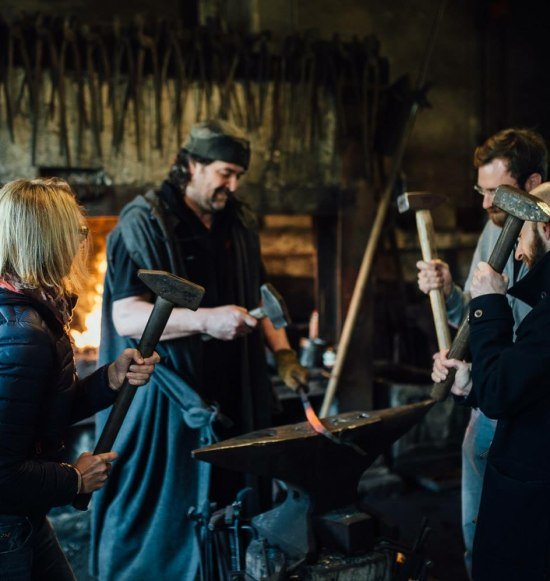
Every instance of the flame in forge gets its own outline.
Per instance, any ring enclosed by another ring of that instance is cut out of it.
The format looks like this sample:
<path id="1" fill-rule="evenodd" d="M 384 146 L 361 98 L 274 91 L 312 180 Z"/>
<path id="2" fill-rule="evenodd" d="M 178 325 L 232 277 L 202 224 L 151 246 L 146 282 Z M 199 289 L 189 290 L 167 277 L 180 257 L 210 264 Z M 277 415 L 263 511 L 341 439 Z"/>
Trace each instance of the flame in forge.
<path id="1" fill-rule="evenodd" d="M 79 350 L 83 350 L 91 348 L 98 348 L 100 341 L 101 317 L 103 290 L 103 280 L 107 267 L 107 263 L 105 257 L 100 257 L 97 261 L 96 269 L 94 269 L 97 275 L 90 289 L 88 289 L 89 296 L 87 301 L 91 306 L 91 310 L 84 314 L 82 318 L 84 322 L 82 332 L 72 328 L 71 334 L 75 347 Z"/>

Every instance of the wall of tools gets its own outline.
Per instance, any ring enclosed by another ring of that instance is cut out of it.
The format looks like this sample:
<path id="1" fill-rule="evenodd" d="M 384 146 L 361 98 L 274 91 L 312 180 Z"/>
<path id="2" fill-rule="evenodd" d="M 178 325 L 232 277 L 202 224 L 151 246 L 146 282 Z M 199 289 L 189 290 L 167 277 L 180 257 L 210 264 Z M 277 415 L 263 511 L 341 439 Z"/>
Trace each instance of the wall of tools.
<path id="1" fill-rule="evenodd" d="M 163 178 L 191 123 L 212 116 L 227 119 L 245 128 L 252 137 L 254 157 L 246 183 L 260 185 L 264 190 L 281 191 L 299 182 L 303 188 L 329 187 L 339 184 L 340 160 L 337 153 L 351 134 L 357 138 L 366 175 L 376 173 L 376 133 L 389 77 L 388 62 L 380 53 L 380 45 L 374 35 L 344 43 L 339 39 L 323 40 L 310 33 L 298 33 L 273 42 L 268 32 L 244 36 L 205 26 L 187 30 L 173 22 L 159 20 L 152 22 L 138 17 L 130 24 L 114 19 L 108 26 L 42 15 L 32 15 L 9 22 L 0 20 L 0 136 L 4 145 L 0 153 L 0 181 L 37 173 L 36 167 L 103 167 L 117 185 L 154 184 Z"/>

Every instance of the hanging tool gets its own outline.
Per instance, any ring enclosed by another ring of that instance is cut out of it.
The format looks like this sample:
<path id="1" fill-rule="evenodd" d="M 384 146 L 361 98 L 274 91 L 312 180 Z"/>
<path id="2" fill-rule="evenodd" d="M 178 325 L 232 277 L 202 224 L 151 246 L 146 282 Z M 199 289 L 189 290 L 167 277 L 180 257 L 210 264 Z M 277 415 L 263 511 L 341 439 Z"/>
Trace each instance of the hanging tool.
<path id="1" fill-rule="evenodd" d="M 4 99 L 6 110 L 6 122 L 11 142 L 15 143 L 14 126 L 14 115 L 11 96 L 11 83 L 13 64 L 13 38 L 10 26 L 2 20 L 2 25 L 0 29 L 1 38 L 5 41 L 5 45 L 2 49 L 7 58 L 0 60 L 0 82 L 3 86 L 4 91 Z"/>
<path id="2" fill-rule="evenodd" d="M 86 67 L 90 96 L 91 124 L 92 134 L 94 142 L 96 156 L 101 164 L 102 158 L 101 135 L 101 115 L 100 111 L 101 105 L 101 90 L 94 60 L 94 53 L 97 43 L 97 34 L 91 32 L 89 26 L 84 25 L 81 30 L 82 35 L 86 43 Z"/>
<path id="3" fill-rule="evenodd" d="M 80 54 L 75 26 L 71 19 L 65 18 L 63 28 L 63 34 L 66 45 L 71 48 L 72 64 L 74 68 L 77 84 L 77 159 L 81 161 L 84 143 L 83 138 L 84 129 L 89 125 L 87 115 L 85 97 L 84 77 L 82 67 Z"/>
<path id="4" fill-rule="evenodd" d="M 31 161 L 32 165 L 36 165 L 36 154 L 37 144 L 39 109 L 37 87 L 32 68 L 30 56 L 27 48 L 25 35 L 22 28 L 21 24 L 14 24 L 12 28 L 13 38 L 17 40 L 21 59 L 22 59 L 25 72 L 24 84 L 25 82 L 28 88 L 30 117 L 32 126 L 31 149 Z"/>
<path id="5" fill-rule="evenodd" d="M 153 73 L 155 124 L 155 147 L 162 152 L 162 116 L 161 109 L 163 88 L 156 39 L 144 33 L 144 18 L 140 16 L 136 18 L 136 33 L 138 44 L 140 48 L 138 52 L 137 77 L 140 87 L 143 80 L 143 70 L 146 54 L 149 53 Z M 140 102 L 141 108 L 141 95 L 136 96 Z"/>

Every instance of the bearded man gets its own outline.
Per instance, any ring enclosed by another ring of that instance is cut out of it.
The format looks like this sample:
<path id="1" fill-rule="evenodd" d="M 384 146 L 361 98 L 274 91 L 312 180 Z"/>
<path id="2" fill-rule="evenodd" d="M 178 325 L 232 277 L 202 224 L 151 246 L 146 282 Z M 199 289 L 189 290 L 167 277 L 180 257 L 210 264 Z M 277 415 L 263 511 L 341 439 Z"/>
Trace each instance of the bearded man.
<path id="1" fill-rule="evenodd" d="M 446 358 L 446 352 L 436 353 L 432 377 L 434 381 L 441 381 L 447 377 L 449 367 L 458 369 L 451 391 L 467 404 L 478 407 L 489 417 L 499 420 L 488 458 L 473 549 L 473 578 L 477 581 L 545 580 L 550 578 L 550 396 L 548 386 L 548 372 L 550 362 L 550 224 L 526 222 L 522 229 L 515 256 L 526 264 L 529 271 L 522 280 L 507 290 L 508 278 L 497 273 L 485 262 L 480 262 L 472 276 L 470 312 L 470 346 L 472 357 L 471 371 L 465 362 Z M 517 328 L 514 341 L 514 317 L 505 293 L 527 303 L 532 309 Z M 550 203 L 550 183 L 546 182 L 530 192 L 546 202 Z"/>
<path id="2" fill-rule="evenodd" d="M 477 244 L 464 290 L 454 283 L 448 265 L 440 260 L 417 262 L 419 287 L 425 294 L 435 288 L 442 288 L 446 298 L 446 307 L 449 323 L 457 328 L 468 313 L 472 278 L 478 262 L 488 260 L 507 216 L 503 211 L 493 206 L 494 193 L 499 185 L 511 185 L 529 192 L 547 178 L 547 149 L 543 137 L 533 130 L 522 128 L 509 128 L 495 134 L 474 150 L 474 166 L 477 170 L 477 182 L 474 187 L 475 191 L 483 197 L 482 205 L 489 217 Z M 479 408 L 473 407 L 462 445 L 462 524 L 465 549 L 465 565 L 470 575 L 473 542 L 487 456 L 496 429 L 496 420 L 486 417 Z M 526 273 L 526 267 L 511 256 L 503 270 L 511 286 Z M 514 296 L 508 294 L 507 298 L 510 304 L 516 328 L 530 310 L 530 306 Z"/>
<path id="3" fill-rule="evenodd" d="M 101 581 L 195 580 L 200 562 L 192 521 L 187 516 L 191 506 L 201 511 L 210 500 L 224 508 L 248 482 L 238 472 L 224 471 L 191 459 L 191 451 L 218 439 L 224 439 L 270 426 L 274 396 L 266 366 L 265 344 L 273 351 L 282 379 L 291 390 L 306 382 L 307 374 L 291 349 L 284 329 L 275 329 L 267 317 L 259 321 L 248 313 L 260 304 L 260 287 L 265 280 L 256 218 L 235 195 L 239 180 L 249 166 L 250 143 L 239 129 L 223 121 L 214 120 L 195 124 L 159 190 L 139 196 L 121 211 L 120 221 L 108 239 L 108 267 L 104 291 L 100 361 L 121 345 L 136 345 L 153 307 L 153 297 L 137 276 L 138 269 L 166 270 L 206 287 L 202 305 L 196 312 L 175 307 L 157 349 L 161 357 L 156 380 L 146 394 L 139 391 L 116 441 L 116 449 L 123 461 L 114 465 L 107 488 L 93 500 L 91 570 Z M 98 430 L 106 419 L 102 415 L 96 423 Z"/>

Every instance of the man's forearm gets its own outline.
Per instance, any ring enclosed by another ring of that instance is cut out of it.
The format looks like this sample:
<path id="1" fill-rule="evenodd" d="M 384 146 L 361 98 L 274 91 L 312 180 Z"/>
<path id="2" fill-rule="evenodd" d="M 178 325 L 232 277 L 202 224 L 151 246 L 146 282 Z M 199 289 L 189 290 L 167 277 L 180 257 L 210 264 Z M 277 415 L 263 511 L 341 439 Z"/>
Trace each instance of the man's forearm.
<path id="1" fill-rule="evenodd" d="M 286 332 L 284 328 L 275 329 L 269 318 L 266 317 L 261 320 L 262 328 L 263 329 L 268 347 L 274 352 L 284 349 L 290 349 L 290 346 Z"/>
<path id="2" fill-rule="evenodd" d="M 113 302 L 113 319 L 116 331 L 119 335 L 136 339 L 140 339 L 153 308 L 153 304 L 149 302 L 143 297 L 129 297 Z M 207 312 L 210 309 L 198 309 L 197 311 L 176 307 L 172 312 L 160 341 L 171 340 L 186 337 L 205 332 Z"/>

